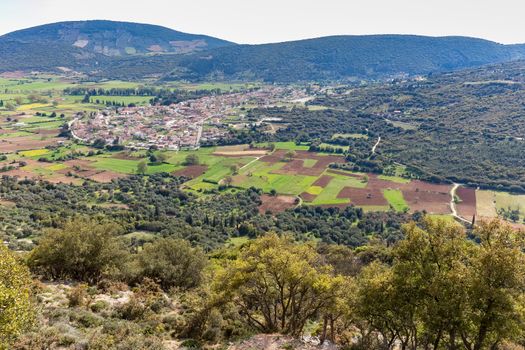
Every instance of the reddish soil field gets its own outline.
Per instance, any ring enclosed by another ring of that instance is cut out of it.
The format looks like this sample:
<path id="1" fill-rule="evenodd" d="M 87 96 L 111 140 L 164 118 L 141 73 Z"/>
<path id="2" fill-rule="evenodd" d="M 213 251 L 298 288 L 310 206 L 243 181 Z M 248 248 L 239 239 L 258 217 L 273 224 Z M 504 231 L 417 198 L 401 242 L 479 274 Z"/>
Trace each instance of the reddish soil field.
<path id="1" fill-rule="evenodd" d="M 390 189 L 399 189 L 410 188 L 412 184 L 406 184 L 383 180 L 378 178 L 379 177 L 375 174 L 368 174 L 368 178 L 369 176 L 367 187 L 373 188 Z"/>
<path id="2" fill-rule="evenodd" d="M 103 170 L 92 169 L 86 170 L 88 169 L 83 169 L 79 171 L 73 168 L 67 168 L 56 171 L 56 173 L 66 175 L 70 174 L 68 173 L 77 174 L 76 175 L 84 178 L 88 178 L 103 172 Z"/>
<path id="3" fill-rule="evenodd" d="M 323 175 L 315 181 L 312 185 L 313 186 L 318 186 L 323 188 L 327 186 L 330 182 L 332 179 L 332 177 L 327 175 Z"/>
<path id="4" fill-rule="evenodd" d="M 272 213 L 276 213 L 284 211 L 287 209 L 294 208 L 296 205 L 296 197 L 292 196 L 287 196 L 281 195 L 277 196 L 263 195 L 261 197 L 262 204 L 259 207 L 259 212 L 263 214 L 270 210 Z"/>
<path id="5" fill-rule="evenodd" d="M 461 199 L 460 203 L 456 204 L 456 208 L 459 215 L 469 220 L 476 214 L 476 193 L 475 189 L 462 187 L 459 187 L 456 191 L 457 196 Z"/>
<path id="6" fill-rule="evenodd" d="M 61 132 L 60 131 L 59 129 L 39 129 L 32 131 L 33 132 L 40 135 L 51 136 L 59 136 L 57 135 Z"/>
<path id="7" fill-rule="evenodd" d="M 30 172 L 19 169 L 15 169 L 4 172 L 2 172 L 1 175 L 11 176 L 13 177 L 17 177 L 21 179 L 27 178 L 34 179 L 38 178 L 38 175 L 35 174 Z"/>
<path id="8" fill-rule="evenodd" d="M 70 184 L 77 185 L 81 185 L 84 181 L 83 179 L 77 178 L 71 176 L 59 175 L 55 175 L 49 178 L 46 178 L 46 181 L 57 184 L 58 183 Z"/>
<path id="9" fill-rule="evenodd" d="M 310 202 L 314 200 L 317 196 L 313 194 L 311 194 L 307 192 L 304 192 L 300 194 L 300 197 L 305 201 Z"/>
<path id="10" fill-rule="evenodd" d="M 405 200 L 409 206 L 412 212 L 425 210 L 430 213 L 439 214 L 450 214 L 450 185 L 436 184 L 415 180 L 414 180 L 409 183 L 397 183 L 379 179 L 376 174 L 369 174 L 369 180 L 367 188 L 384 189 L 398 189 L 402 191 Z"/>
<path id="11" fill-rule="evenodd" d="M 306 151 L 296 151 L 295 158 L 288 162 L 280 169 L 273 172 L 277 174 L 317 176 L 321 175 L 331 163 L 344 163 L 344 157 L 330 155 L 322 156 L 318 155 L 318 154 Z M 283 150 L 277 150 L 272 155 L 266 156 L 261 158 L 261 161 L 272 163 L 283 161 L 287 151 Z M 316 160 L 316 163 L 311 167 L 305 167 L 303 161 L 307 159 Z"/>
<path id="12" fill-rule="evenodd" d="M 92 162 L 88 160 L 78 159 L 72 159 L 74 160 L 69 160 L 64 162 L 65 165 L 72 168 L 76 166 L 77 166 L 83 169 L 93 169 Z"/>
<path id="13" fill-rule="evenodd" d="M 328 169 L 327 172 L 340 175 L 351 177 L 360 178 L 360 179 L 364 177 L 358 174 L 353 174 L 338 170 L 330 169 Z"/>
<path id="14" fill-rule="evenodd" d="M 313 168 L 319 168 L 326 169 L 330 163 L 345 163 L 344 157 L 340 156 L 328 155 L 318 155 L 314 153 L 306 151 L 296 151 L 296 158 L 301 159 L 313 159 L 317 160 L 317 161 Z"/>
<path id="15" fill-rule="evenodd" d="M 9 134 L 18 132 L 17 130 L 11 129 L 0 129 L 0 134 Z"/>
<path id="16" fill-rule="evenodd" d="M 87 177 L 91 180 L 98 182 L 104 183 L 108 183 L 115 179 L 121 178 L 126 176 L 126 175 L 113 172 L 109 171 L 102 171 L 90 176 L 85 176 Z M 82 174 L 80 175 L 84 176 L 86 175 Z"/>
<path id="17" fill-rule="evenodd" d="M 412 212 L 425 210 L 426 212 L 434 214 L 448 214 L 451 212 L 450 207 L 450 194 L 442 192 L 434 192 L 421 190 L 417 191 L 414 189 L 410 190 L 403 190 L 402 192 L 405 200 L 409 206 Z"/>
<path id="18" fill-rule="evenodd" d="M 264 156 L 260 158 L 260 161 L 264 162 L 271 163 L 271 164 L 279 162 L 283 160 L 287 152 L 286 150 L 275 150 L 272 154 Z"/>
<path id="19" fill-rule="evenodd" d="M 0 153 L 10 153 L 23 150 L 28 150 L 40 148 L 43 148 L 50 145 L 54 145 L 58 143 L 58 141 L 62 141 L 65 139 L 57 138 L 51 138 L 43 140 L 33 138 L 24 136 L 25 137 L 15 137 L 7 139 L 0 140 Z"/>
<path id="20" fill-rule="evenodd" d="M 415 180 L 408 184 L 409 187 L 418 189 L 421 191 L 427 191 L 441 193 L 445 193 L 449 195 L 451 189 L 451 185 L 441 184 L 436 184 L 428 182 L 424 182 L 419 180 Z M 407 186 L 407 184 L 404 185 Z"/>
<path id="21" fill-rule="evenodd" d="M 136 160 L 141 159 L 140 157 L 136 157 L 132 156 L 126 152 L 121 152 L 114 155 L 113 154 L 113 158 L 117 159 L 126 160 Z"/>
<path id="22" fill-rule="evenodd" d="M 311 167 L 313 168 L 304 167 L 304 159 L 294 159 L 288 162 L 280 169 L 271 172 L 276 174 L 295 175 L 318 176 L 322 174 L 325 168 L 321 168 Z"/>
<path id="23" fill-rule="evenodd" d="M 352 204 L 359 206 L 387 206 L 389 205 L 388 201 L 384 198 L 383 194 L 380 188 L 357 188 L 345 187 L 338 194 L 337 198 L 349 198 Z"/>
<path id="24" fill-rule="evenodd" d="M 195 178 L 205 173 L 205 172 L 208 168 L 208 166 L 204 165 L 190 165 L 192 166 L 188 166 L 183 169 L 173 172 L 173 175 L 178 176 L 183 176 L 191 178 Z"/>
<path id="25" fill-rule="evenodd" d="M 401 184 L 403 195 L 412 212 L 425 210 L 429 213 L 438 214 L 448 214 L 451 212 L 450 207 L 450 191 L 451 187 L 450 185 L 436 184 L 416 180 L 411 182 L 408 184 Z"/>

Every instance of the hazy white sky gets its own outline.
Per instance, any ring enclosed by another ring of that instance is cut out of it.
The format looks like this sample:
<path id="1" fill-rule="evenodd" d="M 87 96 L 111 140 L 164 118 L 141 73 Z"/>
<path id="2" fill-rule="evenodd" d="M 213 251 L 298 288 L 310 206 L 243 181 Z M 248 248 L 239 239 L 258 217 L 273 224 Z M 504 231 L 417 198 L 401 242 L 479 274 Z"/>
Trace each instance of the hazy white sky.
<path id="1" fill-rule="evenodd" d="M 210 35 L 240 43 L 264 43 L 340 34 L 371 34 L 386 33 L 417 34 L 437 36 L 448 35 L 462 35 L 484 38 L 503 43 L 525 43 L 525 0 L 183 0 L 89 0 L 85 1 L 71 0 L 0 0 L 0 34 L 40 24 L 67 20 L 106 19 L 158 24 L 180 31 Z"/>

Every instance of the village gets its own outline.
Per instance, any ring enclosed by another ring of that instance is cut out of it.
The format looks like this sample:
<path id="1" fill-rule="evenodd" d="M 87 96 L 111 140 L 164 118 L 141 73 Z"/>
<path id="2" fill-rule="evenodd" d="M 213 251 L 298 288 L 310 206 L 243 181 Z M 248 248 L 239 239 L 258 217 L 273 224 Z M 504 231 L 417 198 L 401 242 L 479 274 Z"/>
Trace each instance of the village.
<path id="1" fill-rule="evenodd" d="M 98 140 L 102 140 L 107 145 L 121 145 L 128 148 L 144 149 L 154 147 L 167 150 L 196 149 L 204 142 L 211 142 L 225 136 L 228 132 L 230 127 L 226 119 L 232 116 L 244 118 L 243 107 L 268 107 L 279 103 L 297 101 L 308 97 L 302 90 L 277 87 L 265 87 L 252 91 L 212 95 L 167 106 L 155 105 L 128 107 L 113 109 L 106 109 L 89 116 L 80 115 L 70 123 L 70 128 L 73 138 L 88 143 L 93 143 Z"/>

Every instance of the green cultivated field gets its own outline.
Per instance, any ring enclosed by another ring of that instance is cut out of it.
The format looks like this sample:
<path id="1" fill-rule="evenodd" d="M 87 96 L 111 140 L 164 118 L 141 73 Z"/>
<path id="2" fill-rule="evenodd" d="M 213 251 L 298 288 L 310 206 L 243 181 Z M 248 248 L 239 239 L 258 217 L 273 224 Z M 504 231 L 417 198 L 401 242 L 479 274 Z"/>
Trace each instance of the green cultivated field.
<path id="1" fill-rule="evenodd" d="M 88 160 L 95 160 L 93 166 L 98 169 L 111 171 L 124 174 L 136 174 L 137 170 L 137 167 L 141 160 L 136 160 L 118 159 L 106 157 L 92 157 Z M 171 172 L 176 170 L 178 168 L 173 164 L 153 164 L 149 163 L 147 169 L 146 174 L 153 174 L 163 172 Z"/>
<path id="2" fill-rule="evenodd" d="M 89 160 L 94 160 L 93 166 L 98 169 L 112 171 L 119 173 L 128 174 L 132 174 L 136 173 L 138 163 L 141 161 L 137 160 L 129 160 L 119 159 L 104 157 L 90 157 Z"/>
<path id="3" fill-rule="evenodd" d="M 307 150 L 309 149 L 309 145 L 304 144 L 298 145 L 297 146 L 295 142 L 277 142 L 273 143 L 276 147 L 276 149 L 295 150 Z M 268 145 L 268 143 L 261 143 L 256 145 L 259 147 L 264 147 Z"/>
<path id="4" fill-rule="evenodd" d="M 379 179 L 393 182 L 398 183 L 408 183 L 411 181 L 408 179 L 397 176 L 393 176 L 379 175 L 378 177 Z"/>
<path id="5" fill-rule="evenodd" d="M 251 164 L 247 167 L 241 170 L 240 175 L 235 177 L 234 185 L 245 188 L 253 187 L 260 188 L 265 192 L 269 192 L 274 190 L 281 194 L 287 194 L 296 195 L 306 191 L 315 181 L 318 178 L 314 176 L 296 175 L 274 174 L 271 172 L 282 167 L 285 163 L 280 163 L 270 164 L 258 161 Z"/>
<path id="6" fill-rule="evenodd" d="M 347 198 L 336 198 L 341 190 L 346 187 L 362 188 L 366 187 L 366 183 L 358 178 L 337 174 L 329 173 L 325 173 L 333 178 L 330 182 L 323 190 L 312 202 L 312 204 L 317 205 L 342 204 L 352 202 Z"/>
<path id="7" fill-rule="evenodd" d="M 402 192 L 398 190 L 387 189 L 383 191 L 384 196 L 395 211 L 399 212 L 403 212 L 408 210 L 409 208 L 405 200 L 404 200 Z"/>

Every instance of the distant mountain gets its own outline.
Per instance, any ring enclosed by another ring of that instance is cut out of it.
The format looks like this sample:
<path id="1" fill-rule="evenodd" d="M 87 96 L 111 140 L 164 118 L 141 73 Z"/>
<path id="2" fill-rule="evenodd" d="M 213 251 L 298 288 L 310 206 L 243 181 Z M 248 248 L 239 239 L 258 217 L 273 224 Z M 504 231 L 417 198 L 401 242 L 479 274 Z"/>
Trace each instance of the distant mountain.
<path id="1" fill-rule="evenodd" d="M 525 58 L 525 46 L 521 45 L 508 46 L 484 40 L 464 37 L 432 37 L 397 35 L 375 35 L 371 36 L 339 36 L 273 44 L 249 46 L 243 45 L 228 47 L 182 57 L 178 68 L 185 68 L 188 75 L 200 78 L 211 76 L 221 76 L 239 78 L 253 78 L 272 81 L 321 80 L 353 77 L 362 78 L 375 78 L 403 74 L 424 74 L 432 72 L 448 71 Z"/>
<path id="2" fill-rule="evenodd" d="M 152 25 L 105 21 L 83 21 L 55 23 L 14 32 L 0 37 L 0 72 L 12 70 L 56 70 L 60 67 L 81 71 L 96 77 L 129 79 L 153 76 L 168 79 L 203 80 L 262 80 L 270 82 L 284 82 L 351 79 L 370 79 L 448 71 L 516 60 L 525 59 L 525 45 L 504 45 L 485 40 L 465 37 L 430 37 L 406 35 L 337 36 L 262 45 L 238 45 L 212 37 L 182 33 L 166 28 Z"/>
<path id="3" fill-rule="evenodd" d="M 76 49 L 80 49 L 84 52 L 99 54 L 106 56 L 122 56 L 153 53 L 186 53 L 233 45 L 229 42 L 208 36 L 183 33 L 167 28 L 155 25 L 99 20 L 87 21 L 63 22 L 44 25 L 22 30 L 16 31 L 0 37 L 0 42 L 5 40 L 29 44 L 61 44 Z"/>

